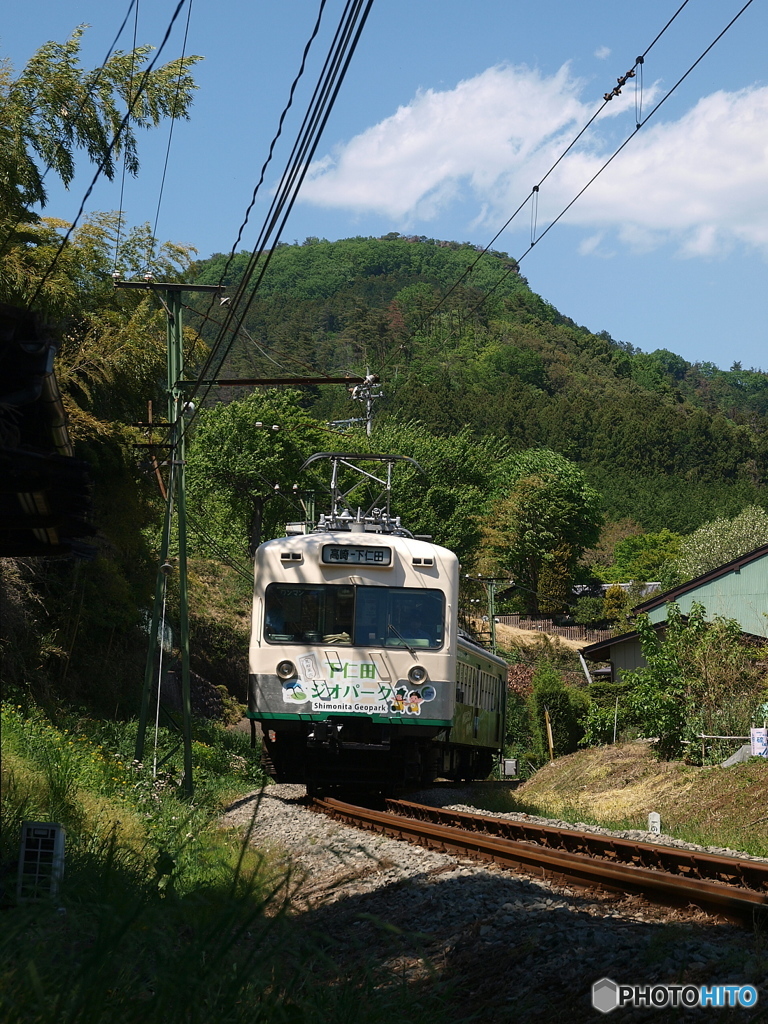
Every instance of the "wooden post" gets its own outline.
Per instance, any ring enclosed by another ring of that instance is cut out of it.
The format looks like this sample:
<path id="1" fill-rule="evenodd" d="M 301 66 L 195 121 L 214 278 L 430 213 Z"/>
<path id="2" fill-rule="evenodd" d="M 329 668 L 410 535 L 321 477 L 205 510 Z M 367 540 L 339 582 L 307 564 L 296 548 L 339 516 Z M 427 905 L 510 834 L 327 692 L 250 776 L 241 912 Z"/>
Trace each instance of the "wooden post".
<path id="1" fill-rule="evenodd" d="M 545 720 L 550 758 L 552 762 L 554 759 L 554 750 L 552 730 L 548 709 L 545 706 Z"/>

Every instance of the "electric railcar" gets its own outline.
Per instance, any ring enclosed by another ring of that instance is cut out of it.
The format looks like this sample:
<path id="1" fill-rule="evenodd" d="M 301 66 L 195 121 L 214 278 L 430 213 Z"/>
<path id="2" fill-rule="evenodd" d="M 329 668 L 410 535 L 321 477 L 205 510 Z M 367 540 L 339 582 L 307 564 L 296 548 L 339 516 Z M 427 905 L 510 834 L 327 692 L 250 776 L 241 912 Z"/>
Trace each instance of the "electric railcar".
<path id="1" fill-rule="evenodd" d="M 276 781 L 305 783 L 310 791 L 355 786 L 391 791 L 413 783 L 425 784 L 437 777 L 468 779 L 487 777 L 504 738 L 507 665 L 459 631 L 457 620 L 459 569 L 457 557 L 450 551 L 409 533 L 388 512 L 391 463 L 404 457 L 377 456 L 387 462 L 387 508 L 352 515 L 338 504 L 339 492 L 334 491 L 333 510 L 310 532 L 306 524 L 290 524 L 287 536 L 261 544 L 256 551 L 247 717 L 262 724 L 265 767 Z M 372 457 L 330 454 L 336 482 L 338 469 Z"/>

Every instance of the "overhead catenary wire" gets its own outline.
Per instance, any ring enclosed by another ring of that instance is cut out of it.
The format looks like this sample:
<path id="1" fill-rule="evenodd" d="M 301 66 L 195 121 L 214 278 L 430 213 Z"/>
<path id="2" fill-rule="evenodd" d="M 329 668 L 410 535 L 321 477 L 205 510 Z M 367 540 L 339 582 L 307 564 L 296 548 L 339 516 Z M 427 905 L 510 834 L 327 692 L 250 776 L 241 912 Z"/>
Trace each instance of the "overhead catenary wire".
<path id="1" fill-rule="evenodd" d="M 320 29 L 327 0 L 321 0 L 315 22 L 309 38 L 303 50 L 299 68 L 290 86 L 288 99 L 280 114 L 277 128 L 268 148 L 267 154 L 249 203 L 224 267 L 219 277 L 219 284 L 223 286 L 230 268 L 259 192 L 265 178 L 266 172 L 273 158 L 275 148 L 282 134 L 285 120 L 293 104 L 296 89 L 306 69 L 307 60 L 312 46 Z M 206 321 L 214 323 L 220 328 L 211 347 L 212 351 L 230 329 L 229 324 L 214 320 L 211 315 L 215 299 L 212 297 L 205 313 L 193 310 Z M 210 366 L 207 358 L 199 375 L 202 379 Z M 238 331 L 245 331 L 241 323 Z M 198 330 L 198 339 L 202 332 Z"/>
<path id="2" fill-rule="evenodd" d="M 541 187 L 589 129 L 608 104 L 621 90 L 621 85 L 625 84 L 627 79 L 635 77 L 639 68 L 642 83 L 642 71 L 646 57 L 687 5 L 690 0 L 684 0 L 642 53 L 637 57 L 631 69 L 616 81 L 621 84 L 603 95 L 603 101 L 514 211 L 443 296 L 437 304 L 425 317 L 422 324 L 428 322 L 442 307 L 450 296 L 472 272 L 502 234 L 532 200 L 536 205 Z M 642 101 L 636 96 L 636 126 L 640 127 Z M 493 290 L 512 273 L 511 269 L 499 279 Z M 533 231 L 534 215 L 532 210 L 532 245 L 536 240 Z"/>
<path id="3" fill-rule="evenodd" d="M 281 369 L 286 370 L 285 366 L 266 352 L 253 338 L 249 332 L 240 324 L 239 330 L 259 351 L 263 356 Z M 222 322 L 209 315 L 210 307 L 208 312 L 202 312 L 185 303 L 181 303 L 183 308 L 220 328 L 222 326 Z M 286 357 L 303 366 L 308 365 L 287 354 Z"/>
<path id="4" fill-rule="evenodd" d="M 280 183 L 274 194 L 272 202 L 251 255 L 248 268 L 238 287 L 238 292 L 228 312 L 232 316 L 234 304 L 247 287 L 258 259 L 264 254 L 263 249 L 271 230 L 274 226 L 275 214 L 287 200 L 288 189 L 295 174 L 301 149 L 306 146 L 308 137 L 307 128 L 312 125 L 311 117 L 316 109 L 316 101 L 329 80 L 329 71 L 333 69 L 334 61 L 338 58 L 339 46 L 350 24 L 349 17 L 359 5 L 359 0 L 347 0 L 346 6 L 313 92 L 311 100 L 281 178 Z M 246 224 L 253 204 L 251 202 L 238 234 L 238 239 Z M 301 71 L 306 63 L 303 57 Z M 259 186 L 264 178 L 260 177 Z"/>
<path id="5" fill-rule="evenodd" d="M 285 120 L 293 104 L 295 93 L 299 83 L 305 72 L 308 56 L 320 29 L 327 0 L 321 0 L 315 22 L 312 31 L 303 51 L 299 69 L 290 86 L 288 99 L 280 115 L 277 128 L 268 148 L 268 153 L 262 166 L 260 174 L 252 193 L 251 199 L 237 233 L 236 239 L 231 248 L 227 261 L 220 277 L 220 284 L 224 282 L 243 235 L 244 230 L 247 226 L 260 189 L 263 184 L 267 170 L 273 158 L 275 148 L 282 134 Z"/>
<path id="6" fill-rule="evenodd" d="M 309 53 L 321 26 L 326 0 L 321 0 L 313 29 L 303 51 L 299 68 L 290 86 L 288 98 L 279 118 L 277 128 L 269 146 L 267 156 L 262 166 L 261 171 L 242 221 L 238 229 L 236 240 L 233 244 L 219 279 L 219 284 L 224 284 L 244 231 L 249 221 L 251 212 L 266 174 L 267 169 L 273 158 L 276 145 L 282 135 L 285 119 L 293 104 L 295 93 L 299 83 L 305 72 Z M 220 330 L 211 348 L 211 354 L 229 330 L 231 320 L 229 316 L 224 324 L 220 324 Z M 206 361 L 199 374 L 202 380 L 213 361 Z M 250 268 L 264 230 L 263 225 L 259 239 L 249 261 Z M 207 312 L 209 316 L 213 306 L 213 300 L 209 305 Z M 244 276 L 248 275 L 248 268 Z"/>
<path id="7" fill-rule="evenodd" d="M 309 128 L 317 129 L 314 138 L 309 134 L 300 146 L 295 146 L 294 151 L 296 158 L 284 175 L 284 181 L 288 180 L 288 187 L 285 192 L 285 199 L 280 202 L 272 204 L 272 216 L 268 220 L 262 233 L 267 235 L 272 230 L 276 231 L 271 248 L 266 248 L 266 239 L 258 242 L 253 254 L 251 263 L 241 284 L 236 302 L 232 304 L 229 322 L 234 318 L 234 304 L 246 294 L 247 286 L 254 277 L 259 258 L 262 258 L 261 266 L 252 289 L 250 299 L 246 299 L 244 307 L 237 318 L 241 324 L 254 299 L 272 255 L 274 245 L 281 235 L 283 228 L 293 206 L 298 190 L 328 117 L 340 84 L 339 80 L 333 93 L 331 103 L 323 113 L 323 108 L 316 108 Z M 222 366 L 233 340 L 233 334 L 218 360 L 218 369 Z M 324 115 L 317 128 L 317 111 Z M 328 86 L 324 90 L 328 97 Z M 215 356 L 215 348 L 211 355 Z"/>
<path id="8" fill-rule="evenodd" d="M 220 560 L 226 564 L 242 577 L 249 583 L 253 583 L 253 573 L 243 564 L 234 559 L 200 524 L 195 517 L 187 513 L 191 529 L 197 535 L 210 547 Z"/>
<path id="9" fill-rule="evenodd" d="M 668 91 L 636 126 L 632 133 L 626 138 L 541 233 L 536 241 L 540 241 L 558 223 L 585 192 L 632 140 L 685 80 L 754 1 L 748 0 L 743 6 Z M 511 269 L 506 271 L 476 305 L 469 312 L 470 316 L 480 308 L 511 273 Z M 516 261 L 518 265 L 533 249 L 535 243 L 533 241 Z"/>

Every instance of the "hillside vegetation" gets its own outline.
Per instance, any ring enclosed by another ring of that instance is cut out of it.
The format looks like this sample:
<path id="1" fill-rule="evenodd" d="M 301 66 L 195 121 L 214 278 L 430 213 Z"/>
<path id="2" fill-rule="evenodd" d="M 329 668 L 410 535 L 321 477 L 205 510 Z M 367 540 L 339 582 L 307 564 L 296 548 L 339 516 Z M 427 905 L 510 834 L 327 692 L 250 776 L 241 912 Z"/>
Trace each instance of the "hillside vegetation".
<path id="1" fill-rule="evenodd" d="M 598 326 L 580 327 L 533 292 L 506 253 L 490 253 L 481 258 L 473 246 L 394 236 L 326 242 L 317 239 L 278 248 L 227 358 L 226 376 L 276 375 L 275 360 L 287 373 L 376 371 L 384 382 L 385 397 L 376 407 L 380 418 L 417 419 L 436 434 L 450 434 L 468 426 L 475 436 L 492 435 L 519 449 L 545 445 L 579 464 L 600 493 L 610 521 L 630 516 L 646 531 L 671 530 L 685 534 L 717 515 L 734 515 L 749 503 L 768 504 L 763 481 L 768 463 L 768 375 L 737 365 L 722 371 L 710 363 L 690 363 L 666 349 L 645 353 L 612 338 Z M 345 418 L 361 414 L 340 388 L 325 388 L 305 397 L 304 404 L 320 418 Z M 196 281 L 217 284 L 226 267 L 225 283 L 235 286 L 246 267 L 247 253 L 228 262 L 221 255 L 197 265 Z M 210 323 L 202 333 L 212 336 Z"/>

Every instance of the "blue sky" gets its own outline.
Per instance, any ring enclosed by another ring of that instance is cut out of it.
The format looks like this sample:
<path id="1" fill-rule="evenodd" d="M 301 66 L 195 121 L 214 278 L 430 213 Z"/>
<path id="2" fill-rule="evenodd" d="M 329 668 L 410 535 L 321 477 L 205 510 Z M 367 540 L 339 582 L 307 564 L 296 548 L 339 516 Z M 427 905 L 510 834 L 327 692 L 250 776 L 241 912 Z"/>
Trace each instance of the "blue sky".
<path id="1" fill-rule="evenodd" d="M 377 0 L 284 240 L 381 234 L 391 231 L 486 244 L 627 71 L 679 7 L 681 0 L 647 0 L 642 4 L 555 0 Z M 768 261 L 768 12 L 765 0 L 756 0 L 557 226 L 525 258 L 521 267 L 532 288 L 577 322 L 648 351 L 665 347 L 691 360 L 768 368 L 765 302 Z M 189 121 L 176 125 L 158 227 L 159 238 L 193 244 L 202 257 L 232 247 L 318 9 L 317 0 L 257 2 L 193 0 L 187 52 L 205 56 L 195 73 L 199 86 Z M 18 69 L 48 39 L 64 40 L 78 24 L 87 23 L 81 59 L 89 67 L 101 62 L 128 8 L 128 0 L 24 0 L 0 26 L 0 53 Z M 643 113 L 660 100 L 743 5 L 745 0 L 691 0 L 650 51 L 643 67 Z M 538 230 L 545 228 L 635 126 L 635 86 L 632 82 L 609 105 L 539 193 Z M 168 135 L 166 127 L 141 137 L 141 176 L 127 181 L 123 205 L 130 223 L 154 222 Z M 328 0 L 324 25 L 267 182 L 275 184 L 343 6 L 342 0 Z M 138 8 L 138 42 L 159 45 L 177 0 L 145 0 Z M 69 193 L 51 183 L 46 215 L 73 218 L 92 174 L 84 163 Z M 518 257 L 530 246 L 531 220 L 528 206 L 494 245 Z M 119 208 L 119 182 L 98 184 L 88 206 L 94 211 Z M 180 55 L 186 7 L 162 58 Z M 268 195 L 251 217 L 243 247 L 253 244 Z M 131 48 L 133 15 L 118 47 Z"/>

